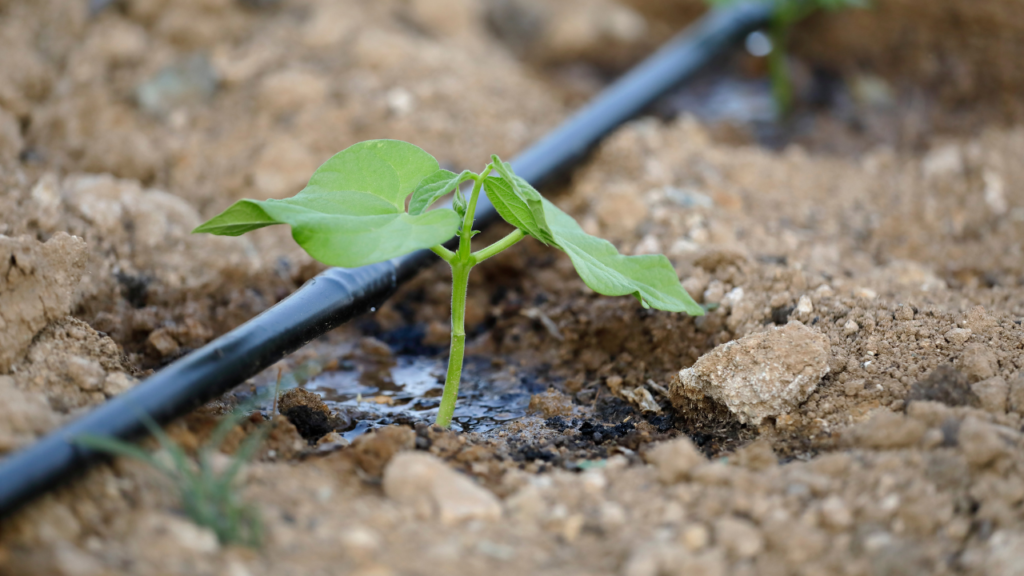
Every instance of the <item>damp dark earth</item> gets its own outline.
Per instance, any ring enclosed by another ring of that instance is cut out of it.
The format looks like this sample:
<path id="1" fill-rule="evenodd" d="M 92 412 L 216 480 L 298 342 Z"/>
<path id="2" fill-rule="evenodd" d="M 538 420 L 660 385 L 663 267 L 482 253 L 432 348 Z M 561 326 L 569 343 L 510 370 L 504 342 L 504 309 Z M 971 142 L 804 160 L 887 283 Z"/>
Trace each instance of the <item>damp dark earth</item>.
<path id="1" fill-rule="evenodd" d="M 793 107 L 780 115 L 763 37 L 741 37 L 701 72 L 609 135 L 569 173 L 542 188 L 544 196 L 625 255 L 666 254 L 686 290 L 708 311 L 701 317 L 644 309 L 634 298 L 599 296 L 582 284 L 567 257 L 529 238 L 472 270 L 466 309 L 466 364 L 452 427 L 434 427 L 447 365 L 453 278 L 444 263 L 426 268 L 373 310 L 316 339 L 227 393 L 164 427 L 174 450 L 149 437 L 137 441 L 153 462 L 110 457 L 0 520 L 0 574 L 111 575 L 513 575 L 1024 575 L 1024 215 L 1024 13 L 1018 0 L 874 0 L 869 8 L 819 12 L 794 25 L 784 54 Z M 231 239 L 189 233 L 241 198 L 285 198 L 296 194 L 325 159 L 358 141 L 388 137 L 415 143 L 456 173 L 521 153 L 708 9 L 702 0 L 118 0 L 0 0 L 0 459 L 25 448 L 278 303 L 323 271 L 278 225 Z M 258 521 L 257 542 L 239 543 L 198 522 L 179 478 L 159 471 L 169 463 L 236 477 L 225 497 Z M 476 238 L 482 247 L 512 231 L 496 224 Z M 242 467 L 245 439 L 266 436 Z M 232 428 L 216 427 L 253 403 Z"/>

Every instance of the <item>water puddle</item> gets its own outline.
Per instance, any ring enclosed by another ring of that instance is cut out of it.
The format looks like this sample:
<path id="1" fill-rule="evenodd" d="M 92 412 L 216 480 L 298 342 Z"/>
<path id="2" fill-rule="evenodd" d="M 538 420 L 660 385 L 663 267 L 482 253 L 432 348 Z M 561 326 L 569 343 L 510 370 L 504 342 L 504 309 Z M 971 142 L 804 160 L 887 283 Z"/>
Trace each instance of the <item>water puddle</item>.
<path id="1" fill-rule="evenodd" d="M 434 423 L 443 391 L 447 360 L 417 356 L 399 356 L 387 364 L 345 362 L 336 370 L 318 374 L 303 384 L 306 389 L 318 393 L 332 410 L 348 414 L 354 419 L 355 427 L 340 434 L 350 440 L 372 429 L 393 424 Z M 489 432 L 505 422 L 524 416 L 532 394 L 540 392 L 542 387 L 535 379 L 517 375 L 511 370 L 494 368 L 487 358 L 468 358 L 465 363 L 458 401 L 451 428 L 463 432 Z"/>

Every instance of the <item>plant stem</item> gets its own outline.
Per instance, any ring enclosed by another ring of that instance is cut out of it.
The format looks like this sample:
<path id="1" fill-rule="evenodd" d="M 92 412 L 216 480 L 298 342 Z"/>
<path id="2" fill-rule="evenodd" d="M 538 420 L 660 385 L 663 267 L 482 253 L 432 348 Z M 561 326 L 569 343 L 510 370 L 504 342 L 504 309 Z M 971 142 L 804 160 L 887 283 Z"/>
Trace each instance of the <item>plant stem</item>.
<path id="1" fill-rule="evenodd" d="M 472 267 L 472 263 L 452 262 L 453 283 L 451 315 L 451 341 L 448 368 L 443 394 L 436 421 L 436 425 L 446 428 L 450 425 L 454 412 L 462 371 L 465 343 L 465 315 L 466 299 L 469 276 Z"/>
<path id="2" fill-rule="evenodd" d="M 472 254 L 474 265 L 482 262 L 494 256 L 517 243 L 526 236 L 524 232 L 517 228 L 513 232 L 491 245 Z"/>

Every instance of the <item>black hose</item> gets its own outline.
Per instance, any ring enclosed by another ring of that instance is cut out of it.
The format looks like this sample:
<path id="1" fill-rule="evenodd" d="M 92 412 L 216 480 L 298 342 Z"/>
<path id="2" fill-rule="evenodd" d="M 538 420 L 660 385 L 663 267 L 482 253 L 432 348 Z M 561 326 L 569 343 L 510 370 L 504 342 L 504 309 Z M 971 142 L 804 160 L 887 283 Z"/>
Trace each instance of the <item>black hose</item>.
<path id="1" fill-rule="evenodd" d="M 68 425 L 51 433 L 30 446 L 0 461 L 0 517 L 6 516 L 38 495 L 64 481 L 97 459 L 101 455 L 71 443 L 81 434 L 129 438 L 145 433 L 139 416 L 146 413 L 159 423 L 167 423 L 229 390 L 315 338 L 382 303 L 402 283 L 435 258 L 430 251 L 423 250 L 393 260 L 356 269 L 329 269 L 271 308 L 200 349 L 171 364 L 127 392 L 112 399 Z M 737 5 L 727 10 L 713 11 L 610 86 L 585 107 L 513 161 L 515 172 L 538 187 L 578 161 L 605 135 L 637 114 L 670 88 L 687 79 L 743 34 L 765 23 L 770 13 L 763 3 Z M 482 197 L 476 216 L 483 226 L 496 218 L 494 207 Z"/>

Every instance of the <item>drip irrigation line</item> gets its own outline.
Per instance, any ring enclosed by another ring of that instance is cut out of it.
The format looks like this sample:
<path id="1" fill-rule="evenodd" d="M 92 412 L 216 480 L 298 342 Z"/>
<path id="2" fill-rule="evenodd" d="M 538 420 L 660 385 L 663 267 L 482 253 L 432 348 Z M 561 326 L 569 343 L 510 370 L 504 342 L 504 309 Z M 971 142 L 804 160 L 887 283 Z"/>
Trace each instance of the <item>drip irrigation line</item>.
<path id="1" fill-rule="evenodd" d="M 318 336 L 379 305 L 403 283 L 436 259 L 428 249 L 388 261 L 355 269 L 328 269 L 279 303 L 230 332 L 169 365 L 130 390 L 46 436 L 29 447 L 0 460 L 0 517 L 6 516 L 39 495 L 74 476 L 103 455 L 73 444 L 73 439 L 82 434 L 128 438 L 140 436 L 146 431 L 139 417 L 144 413 L 163 425 L 231 389 Z M 658 97 L 687 79 L 744 34 L 768 22 L 769 10 L 764 3 L 749 3 L 711 12 L 611 85 L 559 127 L 511 161 L 517 174 L 538 187 L 579 161 L 604 136 L 645 109 Z M 494 221 L 497 216 L 492 204 L 482 196 L 476 216 L 482 226 Z"/>

